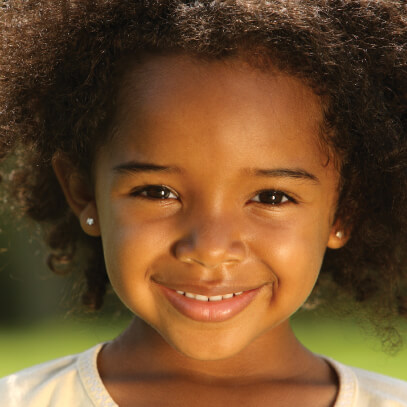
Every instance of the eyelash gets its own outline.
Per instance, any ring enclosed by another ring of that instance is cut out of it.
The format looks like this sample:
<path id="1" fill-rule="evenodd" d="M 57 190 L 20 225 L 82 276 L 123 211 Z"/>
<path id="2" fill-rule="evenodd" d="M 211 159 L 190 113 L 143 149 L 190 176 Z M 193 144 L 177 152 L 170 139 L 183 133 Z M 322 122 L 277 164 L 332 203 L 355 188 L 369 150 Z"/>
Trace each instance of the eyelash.
<path id="1" fill-rule="evenodd" d="M 271 199 L 278 202 L 272 203 L 274 202 L 265 203 L 258 200 L 252 202 L 257 202 L 263 205 L 274 206 L 280 205 L 284 205 L 290 202 L 296 204 L 297 202 L 296 200 L 282 191 L 270 189 L 266 189 L 257 192 L 255 196 L 266 194 L 273 198 Z M 146 195 L 141 195 L 144 193 L 152 190 L 161 191 L 161 192 L 165 190 L 169 193 L 174 195 L 177 200 L 178 196 L 169 188 L 163 185 L 143 185 L 145 186 L 138 187 L 131 192 L 131 196 L 135 197 L 139 197 L 143 199 L 154 200 L 159 200 L 174 199 L 164 195 L 163 197 L 150 197 Z"/>

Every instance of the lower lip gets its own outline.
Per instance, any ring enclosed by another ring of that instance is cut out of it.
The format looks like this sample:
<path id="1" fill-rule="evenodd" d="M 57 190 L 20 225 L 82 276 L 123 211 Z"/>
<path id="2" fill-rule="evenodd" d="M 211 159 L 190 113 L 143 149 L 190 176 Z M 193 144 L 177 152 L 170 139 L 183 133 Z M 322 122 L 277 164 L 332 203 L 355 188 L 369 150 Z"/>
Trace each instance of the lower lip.
<path id="1" fill-rule="evenodd" d="M 171 304 L 182 314 L 196 321 L 205 322 L 219 322 L 226 321 L 242 311 L 244 309 L 252 302 L 262 287 L 247 291 L 240 295 L 232 298 L 218 301 L 201 301 L 189 298 L 182 295 L 173 290 L 161 285 L 159 285 L 162 291 Z"/>

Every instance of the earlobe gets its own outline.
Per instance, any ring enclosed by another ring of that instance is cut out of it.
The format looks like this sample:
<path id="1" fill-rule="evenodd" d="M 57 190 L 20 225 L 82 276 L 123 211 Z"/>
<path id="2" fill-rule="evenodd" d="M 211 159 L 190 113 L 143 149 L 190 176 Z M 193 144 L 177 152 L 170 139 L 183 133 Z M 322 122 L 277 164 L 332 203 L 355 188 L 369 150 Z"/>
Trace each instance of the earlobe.
<path id="1" fill-rule="evenodd" d="M 86 180 L 78 171 L 72 163 L 61 153 L 56 153 L 53 157 L 52 162 L 52 166 L 67 202 L 69 206 L 78 218 L 84 232 L 91 236 L 100 236 L 100 231 L 96 205 L 92 191 L 90 186 Z M 93 222 L 87 222 L 87 219 L 93 219 Z"/>
<path id="2" fill-rule="evenodd" d="M 82 228 L 88 235 L 96 237 L 100 236 L 100 230 L 97 213 L 97 209 L 94 200 L 91 200 L 86 206 L 79 214 L 79 220 Z"/>
<path id="3" fill-rule="evenodd" d="M 327 247 L 333 249 L 337 249 L 341 248 L 346 244 L 350 237 L 350 236 L 345 230 L 340 223 L 341 222 L 334 222 L 336 223 L 332 226 L 328 240 Z"/>

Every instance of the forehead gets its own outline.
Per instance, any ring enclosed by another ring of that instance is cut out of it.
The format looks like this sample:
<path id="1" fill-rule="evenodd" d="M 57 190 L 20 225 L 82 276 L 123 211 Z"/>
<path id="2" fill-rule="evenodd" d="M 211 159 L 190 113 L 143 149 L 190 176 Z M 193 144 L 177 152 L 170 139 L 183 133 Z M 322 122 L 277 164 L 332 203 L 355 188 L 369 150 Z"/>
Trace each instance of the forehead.
<path id="1" fill-rule="evenodd" d="M 253 158 L 250 153 L 258 154 L 257 160 L 278 159 L 282 148 L 293 164 L 302 159 L 299 149 L 308 151 L 318 163 L 326 162 L 326 155 L 320 151 L 320 126 L 322 122 L 322 109 L 320 99 L 311 89 L 298 79 L 273 69 L 266 72 L 252 67 L 242 59 L 235 58 L 224 61 L 205 61 L 182 55 L 156 56 L 147 58 L 141 63 L 134 64 L 127 72 L 122 82 L 119 98 L 117 121 L 116 149 L 122 148 L 130 160 L 141 154 L 154 158 L 158 154 L 176 154 L 178 158 L 185 158 L 185 151 L 192 157 L 199 147 L 199 153 L 224 158 L 229 150 L 236 156 L 241 156 L 247 159 Z M 265 154 L 258 155 L 259 151 Z"/>
<path id="2" fill-rule="evenodd" d="M 321 122 L 322 116 L 321 102 L 319 97 L 299 79 L 283 73 L 272 66 L 266 71 L 255 68 L 247 63 L 244 59 L 238 58 L 211 61 L 195 58 L 185 55 L 170 55 L 168 56 L 153 56 L 145 58 L 141 63 L 133 64 L 124 76 L 120 91 L 119 104 L 121 113 L 137 113 L 141 117 L 150 114 L 171 114 L 173 109 L 179 107 L 171 103 L 175 100 L 180 103 L 187 102 L 190 108 L 199 108 L 202 113 L 215 113 L 227 109 L 238 112 L 243 109 L 254 109 L 259 115 L 272 108 L 278 116 L 288 111 L 303 119 L 302 123 L 313 127 Z M 211 101 L 204 110 L 201 101 Z M 208 109 L 212 105 L 212 111 Z"/>

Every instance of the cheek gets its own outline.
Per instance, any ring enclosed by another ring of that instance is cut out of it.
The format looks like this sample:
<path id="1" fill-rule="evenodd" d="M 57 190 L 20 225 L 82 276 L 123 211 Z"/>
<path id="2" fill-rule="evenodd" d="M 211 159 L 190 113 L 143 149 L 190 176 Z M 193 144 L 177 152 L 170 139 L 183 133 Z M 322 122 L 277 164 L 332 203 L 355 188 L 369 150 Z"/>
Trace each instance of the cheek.
<path id="1" fill-rule="evenodd" d="M 320 217 L 313 217 L 304 212 L 301 216 L 289 217 L 282 219 L 276 219 L 266 224 L 259 222 L 256 226 L 257 233 L 256 242 L 253 248 L 257 257 L 270 259 L 270 268 L 275 268 L 279 264 L 286 265 L 280 272 L 291 274 L 298 274 L 304 273 L 308 270 L 319 270 L 328 240 L 329 232 L 327 225 L 322 221 Z"/>
<path id="2" fill-rule="evenodd" d="M 263 229 L 261 236 L 256 247 L 256 256 L 266 262 L 268 267 L 275 275 L 278 281 L 273 298 L 274 306 L 279 309 L 288 317 L 303 304 L 311 292 L 318 277 L 325 251 L 327 236 L 326 227 L 314 221 L 297 219 L 292 221 L 276 222 Z"/>
<path id="3" fill-rule="evenodd" d="M 166 229 L 161 222 L 141 222 L 132 214 L 127 211 L 116 210 L 101 218 L 102 239 L 107 272 L 113 288 L 123 303 L 135 313 L 142 308 L 149 308 L 153 307 L 150 288 L 149 271 L 154 268 L 154 264 L 167 255 L 170 238 L 166 233 Z"/>

